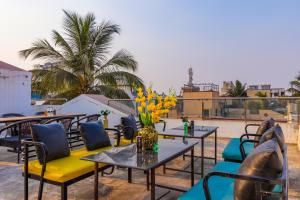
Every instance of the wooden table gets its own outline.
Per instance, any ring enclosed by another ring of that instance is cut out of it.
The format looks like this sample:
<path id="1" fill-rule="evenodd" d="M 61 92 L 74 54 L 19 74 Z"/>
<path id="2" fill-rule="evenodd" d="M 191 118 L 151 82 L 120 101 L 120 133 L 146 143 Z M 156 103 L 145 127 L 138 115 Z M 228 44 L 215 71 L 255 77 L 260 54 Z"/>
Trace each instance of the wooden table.
<path id="1" fill-rule="evenodd" d="M 30 116 L 14 117 L 0 118 L 0 123 L 11 123 L 20 121 L 24 120 L 39 119 L 49 120 L 54 118 L 61 117 L 77 117 L 75 118 L 80 119 L 78 118 L 84 116 L 87 114 L 58 114 L 56 115 L 48 115 L 50 116 L 42 115 Z"/>

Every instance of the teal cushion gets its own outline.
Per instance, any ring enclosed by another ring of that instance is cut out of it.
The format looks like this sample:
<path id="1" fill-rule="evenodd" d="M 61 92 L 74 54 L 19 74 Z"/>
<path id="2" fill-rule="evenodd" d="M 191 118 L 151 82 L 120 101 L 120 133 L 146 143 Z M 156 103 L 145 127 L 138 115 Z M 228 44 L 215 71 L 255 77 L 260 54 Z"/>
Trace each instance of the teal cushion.
<path id="1" fill-rule="evenodd" d="M 220 177 L 214 176 L 209 179 L 209 188 L 212 200 L 232 200 L 233 198 L 234 179 L 224 177 Z M 201 179 L 197 184 L 185 193 L 178 198 L 178 200 L 206 200 L 203 188 L 203 182 Z M 219 171 L 224 172 L 237 173 L 238 170 L 240 166 L 240 163 L 228 162 L 219 162 L 211 171 Z"/>
<path id="2" fill-rule="evenodd" d="M 237 161 L 242 162 L 242 156 L 240 150 L 240 139 L 238 138 L 234 138 L 230 140 L 230 141 L 225 148 L 222 154 L 224 160 L 231 161 Z M 254 148 L 254 143 L 248 142 L 247 142 L 243 144 L 245 150 L 246 156 L 248 156 Z"/>

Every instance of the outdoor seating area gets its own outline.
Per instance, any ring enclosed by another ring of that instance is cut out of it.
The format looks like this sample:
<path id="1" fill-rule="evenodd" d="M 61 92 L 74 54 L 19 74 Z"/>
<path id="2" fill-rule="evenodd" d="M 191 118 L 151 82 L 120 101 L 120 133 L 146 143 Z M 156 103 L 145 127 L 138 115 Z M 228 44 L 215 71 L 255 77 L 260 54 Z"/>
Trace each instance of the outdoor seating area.
<path id="1" fill-rule="evenodd" d="M 120 119 L 120 124 L 114 127 L 104 127 L 100 115 L 73 114 L 75 115 L 62 115 L 47 117 L 21 117 L 0 118 L 4 122 L 8 124 L 0 131 L 6 133 L 4 139 L 18 137 L 13 146 L 2 145 L 11 149 L 9 158 L 6 162 L 12 161 L 13 155 L 17 154 L 16 166 L 22 166 L 15 169 L 23 172 L 13 179 L 20 182 L 23 178 L 23 192 L 16 195 L 25 199 L 48 199 L 50 194 L 60 188 L 60 194 L 57 199 L 72 199 L 74 194 L 69 194 L 73 186 L 80 190 L 80 183 L 89 179 L 85 186 L 92 195 L 88 195 L 88 199 L 108 198 L 112 197 L 115 190 L 119 191 L 118 186 L 111 185 L 114 189 L 110 190 L 108 195 L 102 191 L 102 180 L 108 180 L 112 177 L 111 184 L 126 179 L 128 184 L 123 183 L 121 187 L 134 187 L 136 181 L 145 188 L 143 195 L 139 198 L 137 192 L 133 199 L 175 199 L 183 200 L 192 199 L 254 199 L 259 199 L 267 197 L 274 199 L 289 199 L 289 186 L 288 145 L 285 143 L 283 129 L 270 117 L 260 123 L 246 125 L 245 132 L 241 137 L 227 140 L 217 137 L 218 126 L 206 126 L 196 125 L 186 134 L 183 126 L 179 124 L 176 128 L 169 128 L 166 121 L 161 120 L 157 123 L 162 123 L 162 129 L 159 133 L 158 150 L 139 151 L 136 137 L 143 123 L 131 115 Z M 248 131 L 249 126 L 257 127 L 256 134 Z M 178 179 L 178 183 L 166 181 L 173 178 Z M 48 185 L 52 185 L 58 188 L 49 190 Z M 299 195 L 297 189 L 291 194 Z"/>

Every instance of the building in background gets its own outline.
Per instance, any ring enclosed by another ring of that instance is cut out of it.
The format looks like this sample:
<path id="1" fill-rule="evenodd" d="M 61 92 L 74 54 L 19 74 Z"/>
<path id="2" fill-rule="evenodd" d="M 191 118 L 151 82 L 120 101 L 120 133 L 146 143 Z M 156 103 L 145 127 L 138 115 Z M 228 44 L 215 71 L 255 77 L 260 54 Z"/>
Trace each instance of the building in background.
<path id="1" fill-rule="evenodd" d="M 0 61 L 0 96 L 1 100 L 0 105 L 0 116 L 6 113 L 10 113 L 31 114 L 31 72 L 22 69 L 4 62 Z"/>
<path id="2" fill-rule="evenodd" d="M 231 81 L 223 81 L 223 84 L 220 92 L 220 96 L 225 96 L 229 90 L 233 88 L 234 86 L 233 82 Z"/>
<path id="3" fill-rule="evenodd" d="M 278 97 L 285 96 L 285 89 L 283 88 L 272 88 L 270 84 L 262 84 L 260 85 L 249 85 L 248 89 L 247 90 L 247 96 L 250 97 L 257 97 L 261 96 L 270 97 Z"/>
<path id="4" fill-rule="evenodd" d="M 208 101 L 196 100 L 199 99 L 209 99 L 219 97 L 219 86 L 215 84 L 211 83 L 206 83 L 194 84 L 193 81 L 193 72 L 192 68 L 189 68 L 189 79 L 188 83 L 183 86 L 181 90 L 181 97 L 185 99 L 182 103 L 182 107 L 184 115 L 197 118 L 201 118 L 204 116 L 215 115 L 215 112 L 217 112 L 218 105 L 213 101 Z"/>

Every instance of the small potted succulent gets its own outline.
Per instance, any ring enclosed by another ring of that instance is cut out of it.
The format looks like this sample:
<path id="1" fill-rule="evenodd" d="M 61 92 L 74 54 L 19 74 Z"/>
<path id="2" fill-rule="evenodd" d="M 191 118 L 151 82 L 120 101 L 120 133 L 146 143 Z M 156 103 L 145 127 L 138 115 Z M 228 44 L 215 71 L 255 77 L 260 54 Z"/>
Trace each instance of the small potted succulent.
<path id="1" fill-rule="evenodd" d="M 108 116 L 111 112 L 108 110 L 102 110 L 100 113 L 104 118 L 103 122 L 104 126 L 104 128 L 108 128 Z"/>

